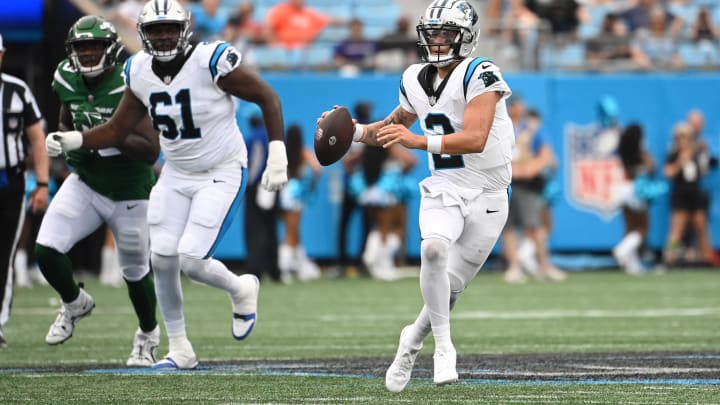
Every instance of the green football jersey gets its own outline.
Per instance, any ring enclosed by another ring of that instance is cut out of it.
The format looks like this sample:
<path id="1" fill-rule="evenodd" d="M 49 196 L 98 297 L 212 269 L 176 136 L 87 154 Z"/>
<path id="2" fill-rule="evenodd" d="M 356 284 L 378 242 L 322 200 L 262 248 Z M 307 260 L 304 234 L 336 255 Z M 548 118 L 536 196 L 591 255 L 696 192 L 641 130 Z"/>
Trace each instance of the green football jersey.
<path id="1" fill-rule="evenodd" d="M 79 150 L 68 152 L 66 157 L 74 172 L 93 190 L 115 201 L 142 199 L 148 199 L 150 191 L 155 182 L 155 177 L 152 165 L 126 157 L 116 147 L 97 150 Z M 84 131 L 105 122 L 111 117 L 119 103 L 125 88 L 122 72 L 123 68 L 122 64 L 117 65 L 112 72 L 97 88 L 90 90 L 86 85 L 81 74 L 77 72 L 66 58 L 58 66 L 55 72 L 52 86 L 62 103 L 66 104 L 71 114 L 74 129 Z"/>

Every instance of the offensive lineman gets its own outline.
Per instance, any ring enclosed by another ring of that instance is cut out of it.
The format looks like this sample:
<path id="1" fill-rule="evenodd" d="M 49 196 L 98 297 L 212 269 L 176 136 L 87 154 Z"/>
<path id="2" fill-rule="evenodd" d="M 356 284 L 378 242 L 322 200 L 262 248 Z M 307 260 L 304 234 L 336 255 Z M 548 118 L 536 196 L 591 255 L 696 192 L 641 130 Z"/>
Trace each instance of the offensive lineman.
<path id="1" fill-rule="evenodd" d="M 439 385 L 454 383 L 459 378 L 456 369 L 456 351 L 451 340 L 449 314 L 458 297 L 484 264 L 505 225 L 508 212 L 508 189 L 511 179 L 511 154 L 514 143 L 514 133 L 504 100 L 512 93 L 495 64 L 483 58 L 468 58 L 474 49 L 478 34 L 478 16 L 468 1 L 448 0 L 435 0 L 428 6 L 417 27 L 417 32 L 425 63 L 410 65 L 402 75 L 399 94 L 400 105 L 384 120 L 366 125 L 355 124 L 355 140 L 370 145 L 388 147 L 399 144 L 411 149 L 428 150 L 431 175 L 420 182 L 421 199 L 419 221 L 422 238 L 420 284 L 424 305 L 415 322 L 402 330 L 396 355 L 386 374 L 385 387 L 392 392 L 402 391 L 409 381 L 415 360 L 423 345 L 424 338 L 432 331 L 435 341 L 434 364 L 434 382 Z M 413 134 L 408 129 L 418 118 L 425 137 Z"/>
<path id="2" fill-rule="evenodd" d="M 43 219 L 36 242 L 35 250 L 40 269 L 49 283 L 61 296 L 63 304 L 59 314 L 47 333 L 46 342 L 50 345 L 57 345 L 70 338 L 78 321 L 91 313 L 95 305 L 92 297 L 73 278 L 71 263 L 66 253 L 79 241 L 94 231 L 105 222 L 109 225 L 117 243 L 119 263 L 139 322 L 131 354 L 127 362 L 128 366 L 152 366 L 161 334 L 156 319 L 156 299 L 149 267 L 149 244 L 147 220 L 148 197 L 155 180 L 152 166 L 159 154 L 157 135 L 147 115 L 134 128 L 134 132 L 115 148 L 67 152 L 67 160 L 74 170 L 63 183 Z M 55 72 L 52 86 L 61 101 L 59 128 L 64 130 L 87 129 L 107 121 L 118 106 L 124 87 L 121 62 L 117 59 L 122 49 L 114 25 L 100 17 L 86 16 L 81 18 L 70 28 L 66 42 L 67 59 L 62 60 Z"/>
<path id="3" fill-rule="evenodd" d="M 151 193 L 148 210 L 151 247 L 151 264 L 155 273 L 156 291 L 169 340 L 169 354 L 152 367 L 175 369 L 191 369 L 198 365 L 197 357 L 186 334 L 180 274 L 180 269 L 192 279 L 226 291 L 230 295 L 233 308 L 232 334 L 238 340 L 246 338 L 255 326 L 259 281 L 254 275 L 237 276 L 211 256 L 239 203 L 246 181 L 247 150 L 236 123 L 232 95 L 258 104 L 262 110 L 270 141 L 267 165 L 262 181 L 264 187 L 275 192 L 287 182 L 287 159 L 283 137 L 283 120 L 279 98 L 272 88 L 255 74 L 240 64 L 241 55 L 228 43 L 216 42 L 190 45 L 190 15 L 176 0 L 152 0 L 145 5 L 138 20 L 138 29 L 144 49 L 125 63 L 126 88 L 118 109 L 109 122 L 82 133 L 75 131 L 54 133 L 47 137 L 46 148 L 51 156 L 78 148 L 93 149 L 119 144 L 148 111 L 155 128 L 161 131 L 160 144 L 166 161 L 159 179 Z"/>

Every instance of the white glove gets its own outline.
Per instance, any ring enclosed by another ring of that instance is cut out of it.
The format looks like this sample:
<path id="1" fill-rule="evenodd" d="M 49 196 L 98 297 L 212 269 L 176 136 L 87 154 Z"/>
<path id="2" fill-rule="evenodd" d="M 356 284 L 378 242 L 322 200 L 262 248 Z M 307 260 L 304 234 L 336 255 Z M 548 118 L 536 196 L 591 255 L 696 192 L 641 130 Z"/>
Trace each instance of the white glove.
<path id="1" fill-rule="evenodd" d="M 62 153 L 78 149 L 82 146 L 83 140 L 82 133 L 78 131 L 70 131 L 66 132 L 51 132 L 46 138 L 46 148 L 47 152 L 50 157 L 56 157 L 62 154 Z"/>
<path id="2" fill-rule="evenodd" d="M 285 145 L 283 141 L 277 140 L 269 142 L 269 147 L 266 168 L 263 174 L 261 182 L 262 187 L 269 191 L 278 191 L 288 182 L 287 173 L 287 164 L 288 164 Z"/>

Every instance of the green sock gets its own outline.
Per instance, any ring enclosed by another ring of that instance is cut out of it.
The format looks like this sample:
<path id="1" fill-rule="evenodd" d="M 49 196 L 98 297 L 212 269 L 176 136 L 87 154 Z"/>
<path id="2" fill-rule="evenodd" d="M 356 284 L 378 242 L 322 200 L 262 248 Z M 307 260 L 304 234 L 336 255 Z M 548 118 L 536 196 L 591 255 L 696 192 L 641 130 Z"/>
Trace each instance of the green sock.
<path id="1" fill-rule="evenodd" d="M 48 282 L 60 295 L 63 302 L 68 303 L 74 301 L 79 295 L 79 288 L 74 279 L 72 271 L 72 264 L 68 256 L 57 251 L 51 248 L 36 244 L 35 247 L 35 253 L 37 262 L 43 275 Z"/>
<path id="2" fill-rule="evenodd" d="M 147 332 L 154 330 L 157 325 L 156 312 L 156 306 L 157 302 L 155 294 L 153 280 L 149 273 L 140 280 L 135 282 L 126 280 L 128 288 L 128 294 L 132 303 L 139 321 L 139 325 L 142 331 Z"/>

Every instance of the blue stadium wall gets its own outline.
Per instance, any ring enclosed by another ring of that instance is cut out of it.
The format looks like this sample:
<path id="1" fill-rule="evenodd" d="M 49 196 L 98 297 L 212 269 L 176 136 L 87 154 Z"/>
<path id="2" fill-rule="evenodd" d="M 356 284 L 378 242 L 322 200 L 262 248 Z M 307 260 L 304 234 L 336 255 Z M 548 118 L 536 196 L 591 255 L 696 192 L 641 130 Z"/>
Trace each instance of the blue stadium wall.
<path id="1" fill-rule="evenodd" d="M 720 74 L 705 73 L 604 75 L 602 74 L 507 74 L 505 78 L 515 93 L 522 96 L 530 108 L 536 108 L 543 118 L 543 130 L 551 141 L 560 161 L 557 180 L 565 188 L 552 206 L 554 220 L 550 247 L 556 251 L 609 251 L 623 233 L 622 217 L 617 210 L 602 213 L 573 203 L 568 188 L 567 170 L 569 151 L 565 150 L 565 131 L 569 124 L 587 125 L 596 121 L 596 103 L 603 95 L 612 95 L 620 104 L 620 123 L 639 122 L 644 126 L 648 146 L 657 161 L 659 174 L 671 140 L 671 130 L 675 123 L 683 119 L 691 108 L 698 108 L 706 114 L 705 139 L 716 157 L 720 138 Z M 380 120 L 397 105 L 399 75 L 374 74 L 348 79 L 328 74 L 297 73 L 293 74 L 267 74 L 263 77 L 277 90 L 282 100 L 286 126 L 296 122 L 303 127 L 305 142 L 311 149 L 316 116 L 336 104 L 350 107 L 361 100 L 373 103 L 373 116 Z M 314 202 L 307 207 L 302 220 L 302 239 L 310 256 L 321 259 L 333 259 L 336 255 L 337 236 L 340 211 L 342 170 L 338 163 L 324 169 Z M 242 214 L 237 216 L 218 247 L 217 257 L 242 260 L 245 256 Z M 668 198 L 663 196 L 652 204 L 649 245 L 657 249 L 663 246 L 668 227 Z M 717 174 L 713 172 L 704 180 L 711 193 L 710 223 L 716 246 L 720 240 L 720 194 Z M 408 258 L 419 258 L 419 231 L 417 221 L 418 196 L 409 201 L 406 244 Z M 348 239 L 349 253 L 356 257 L 362 244 L 359 218 L 353 218 Z M 426 154 L 418 151 L 417 155 L 419 163 L 412 173 L 419 180 L 428 174 Z M 246 127 L 248 107 L 241 104 L 238 109 L 238 120 L 242 130 Z"/>

